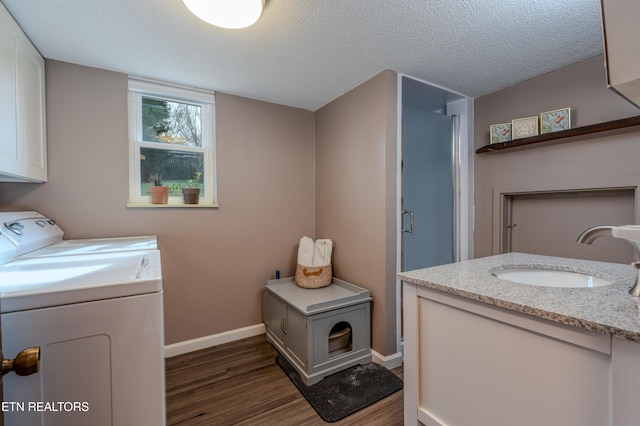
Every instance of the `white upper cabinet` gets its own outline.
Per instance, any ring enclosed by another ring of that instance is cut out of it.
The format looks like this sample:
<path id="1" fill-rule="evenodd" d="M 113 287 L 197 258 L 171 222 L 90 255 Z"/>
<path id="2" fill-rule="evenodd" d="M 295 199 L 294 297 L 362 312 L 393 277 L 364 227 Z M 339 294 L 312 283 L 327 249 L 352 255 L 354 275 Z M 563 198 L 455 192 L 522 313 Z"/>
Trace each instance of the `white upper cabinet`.
<path id="1" fill-rule="evenodd" d="M 43 182 L 47 180 L 45 94 L 45 79 L 44 60 L 4 7 L 0 4 L 0 91 L 1 95 L 0 100 L 0 181 L 29 182 Z"/>
<path id="2" fill-rule="evenodd" d="M 16 101 L 16 47 L 15 38 L 7 21 L 7 13 L 0 5 L 0 93 L 4 94 L 0 98 L 0 171 L 12 175 L 17 175 L 21 173 L 23 166 L 20 161 L 23 155 L 23 149 L 19 148 L 17 142 Z"/>
<path id="3" fill-rule="evenodd" d="M 640 26 L 637 19 L 640 15 L 640 2 L 636 0 L 601 0 L 604 46 L 608 86 L 640 108 L 640 42 Z"/>

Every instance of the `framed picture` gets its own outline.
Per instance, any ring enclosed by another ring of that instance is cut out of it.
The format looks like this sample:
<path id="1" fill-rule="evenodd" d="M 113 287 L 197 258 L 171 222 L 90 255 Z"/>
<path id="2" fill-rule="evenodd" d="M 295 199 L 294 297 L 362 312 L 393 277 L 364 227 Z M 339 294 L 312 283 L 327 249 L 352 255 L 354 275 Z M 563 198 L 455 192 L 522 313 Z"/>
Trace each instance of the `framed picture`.
<path id="1" fill-rule="evenodd" d="M 565 130 L 570 129 L 570 108 L 563 108 L 552 111 L 544 112 L 540 114 L 540 130 L 542 134 Z"/>
<path id="2" fill-rule="evenodd" d="M 512 123 L 503 123 L 501 124 L 490 125 L 490 142 L 491 144 L 503 142 L 512 140 Z"/>
<path id="3" fill-rule="evenodd" d="M 514 140 L 516 139 L 534 136 L 538 135 L 538 116 L 530 117 L 516 119 L 512 120 L 512 136 Z"/>

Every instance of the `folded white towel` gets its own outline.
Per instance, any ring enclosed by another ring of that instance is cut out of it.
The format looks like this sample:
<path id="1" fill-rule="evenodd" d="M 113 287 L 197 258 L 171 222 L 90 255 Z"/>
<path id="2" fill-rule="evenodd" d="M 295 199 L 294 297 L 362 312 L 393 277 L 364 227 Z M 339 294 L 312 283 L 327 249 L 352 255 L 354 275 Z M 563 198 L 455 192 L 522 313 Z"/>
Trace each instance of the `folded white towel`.
<path id="1" fill-rule="evenodd" d="M 304 236 L 300 240 L 297 263 L 303 266 L 307 266 L 308 267 L 313 266 L 313 261 L 315 246 L 314 240 L 308 237 Z"/>
<path id="2" fill-rule="evenodd" d="M 311 238 L 305 236 L 301 238 L 299 246 L 297 263 L 303 266 L 310 267 L 324 266 L 331 264 L 332 246 L 332 241 L 329 239 L 320 239 L 314 242 Z"/>
<path id="3" fill-rule="evenodd" d="M 332 246 L 332 241 L 329 239 L 319 239 L 315 242 L 315 246 L 313 258 L 313 263 L 311 266 L 317 267 L 331 264 Z"/>

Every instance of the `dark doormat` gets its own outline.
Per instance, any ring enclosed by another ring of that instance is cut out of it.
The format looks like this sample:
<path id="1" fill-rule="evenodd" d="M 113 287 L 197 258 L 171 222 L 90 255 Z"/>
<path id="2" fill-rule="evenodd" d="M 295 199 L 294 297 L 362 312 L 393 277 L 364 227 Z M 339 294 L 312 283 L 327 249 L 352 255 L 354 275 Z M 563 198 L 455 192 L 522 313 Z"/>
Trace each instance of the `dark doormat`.
<path id="1" fill-rule="evenodd" d="M 316 384 L 307 386 L 302 380 L 299 374 L 280 353 L 276 358 L 277 363 L 323 420 L 327 422 L 336 422 L 390 395 L 403 388 L 403 381 L 389 370 L 379 364 L 373 363 L 358 365 L 326 377 Z"/>

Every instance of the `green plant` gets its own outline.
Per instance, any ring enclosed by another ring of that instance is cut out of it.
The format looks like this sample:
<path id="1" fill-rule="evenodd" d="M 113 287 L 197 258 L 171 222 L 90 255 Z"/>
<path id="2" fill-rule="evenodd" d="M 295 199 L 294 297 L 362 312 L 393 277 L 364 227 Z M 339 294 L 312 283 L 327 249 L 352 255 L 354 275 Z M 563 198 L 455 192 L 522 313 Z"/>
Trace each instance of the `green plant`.
<path id="1" fill-rule="evenodd" d="M 195 174 L 194 178 L 188 180 L 184 187 L 187 188 L 199 188 L 201 187 L 202 177 L 202 172 L 198 170 Z"/>
<path id="2" fill-rule="evenodd" d="M 154 186 L 163 186 L 163 177 L 158 173 L 154 173 L 150 175 L 148 181 Z"/>
<path id="3" fill-rule="evenodd" d="M 185 187 L 187 187 L 184 184 L 176 182 L 171 182 L 167 184 L 171 192 L 176 191 L 180 191 Z"/>

